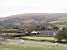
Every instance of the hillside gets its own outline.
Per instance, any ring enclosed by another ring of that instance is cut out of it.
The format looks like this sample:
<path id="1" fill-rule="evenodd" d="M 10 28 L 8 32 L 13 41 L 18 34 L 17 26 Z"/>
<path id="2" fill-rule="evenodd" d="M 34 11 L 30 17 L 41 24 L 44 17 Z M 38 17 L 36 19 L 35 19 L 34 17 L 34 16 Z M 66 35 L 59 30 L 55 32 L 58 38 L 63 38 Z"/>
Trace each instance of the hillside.
<path id="1" fill-rule="evenodd" d="M 38 25 L 45 24 L 49 24 L 51 22 L 58 20 L 62 17 L 64 16 L 65 18 L 67 15 L 66 13 L 53 13 L 55 14 L 51 13 L 53 14 L 49 13 L 25 13 L 27 14 L 22 14 L 12 15 L 8 17 L 0 18 L 0 27 L 19 27 L 17 26 L 24 27 L 26 25 L 32 25 L 30 24 L 35 25 L 35 24 Z"/>
<path id="2" fill-rule="evenodd" d="M 67 14 L 57 20 L 50 22 L 51 24 L 58 25 L 67 26 Z"/>

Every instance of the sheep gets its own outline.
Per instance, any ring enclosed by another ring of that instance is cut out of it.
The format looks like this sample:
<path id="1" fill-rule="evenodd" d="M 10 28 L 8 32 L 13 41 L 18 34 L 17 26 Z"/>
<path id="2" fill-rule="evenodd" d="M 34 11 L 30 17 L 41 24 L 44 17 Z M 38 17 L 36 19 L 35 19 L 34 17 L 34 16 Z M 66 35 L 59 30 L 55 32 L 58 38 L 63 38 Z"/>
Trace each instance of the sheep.
<path id="1" fill-rule="evenodd" d="M 20 43 L 24 43 L 24 40 L 20 39 Z"/>
<path id="2" fill-rule="evenodd" d="M 19 43 L 17 44 L 24 43 L 24 40 L 20 39 L 16 42 Z"/>
<path id="3" fill-rule="evenodd" d="M 59 44 L 57 43 L 53 44 L 56 46 Z"/>

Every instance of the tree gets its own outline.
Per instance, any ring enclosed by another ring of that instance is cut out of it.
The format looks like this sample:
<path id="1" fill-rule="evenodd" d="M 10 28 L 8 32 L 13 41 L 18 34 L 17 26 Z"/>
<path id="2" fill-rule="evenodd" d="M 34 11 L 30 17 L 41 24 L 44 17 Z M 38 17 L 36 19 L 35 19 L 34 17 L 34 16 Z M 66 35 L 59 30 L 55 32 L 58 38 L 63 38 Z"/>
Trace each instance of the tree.
<path id="1" fill-rule="evenodd" d="M 66 39 L 67 42 L 67 29 L 64 27 L 62 27 L 62 29 L 61 27 L 55 37 L 60 43 L 62 39 Z"/>
<path id="2" fill-rule="evenodd" d="M 54 30 L 58 30 L 60 28 L 56 26 L 53 27 Z"/>

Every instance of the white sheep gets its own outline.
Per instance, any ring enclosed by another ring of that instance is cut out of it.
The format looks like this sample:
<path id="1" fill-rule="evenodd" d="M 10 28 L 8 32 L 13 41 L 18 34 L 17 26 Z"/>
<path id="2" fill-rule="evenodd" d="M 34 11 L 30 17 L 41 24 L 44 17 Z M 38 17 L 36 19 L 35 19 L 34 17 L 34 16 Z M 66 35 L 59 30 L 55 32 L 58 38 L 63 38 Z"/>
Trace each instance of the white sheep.
<path id="1" fill-rule="evenodd" d="M 24 40 L 20 39 L 20 43 L 24 43 Z"/>
<path id="2" fill-rule="evenodd" d="M 16 42 L 19 43 L 17 44 L 24 43 L 24 40 L 20 39 Z"/>
<path id="3" fill-rule="evenodd" d="M 57 43 L 53 44 L 56 46 L 59 44 Z"/>

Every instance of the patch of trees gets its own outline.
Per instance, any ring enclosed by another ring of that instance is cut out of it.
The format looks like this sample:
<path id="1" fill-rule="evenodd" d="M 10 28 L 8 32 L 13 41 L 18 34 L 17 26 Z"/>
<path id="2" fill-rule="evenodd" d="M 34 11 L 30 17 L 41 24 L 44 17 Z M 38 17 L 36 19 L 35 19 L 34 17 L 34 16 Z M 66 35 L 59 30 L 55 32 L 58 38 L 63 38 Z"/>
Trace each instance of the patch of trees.
<path id="1" fill-rule="evenodd" d="M 64 27 L 62 27 L 62 29 L 61 27 L 55 37 L 58 41 L 59 42 L 61 42 L 61 40 L 65 39 L 67 43 L 67 29 Z"/>

